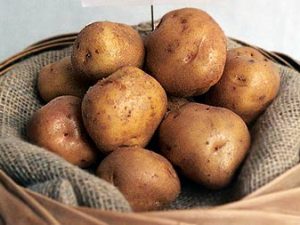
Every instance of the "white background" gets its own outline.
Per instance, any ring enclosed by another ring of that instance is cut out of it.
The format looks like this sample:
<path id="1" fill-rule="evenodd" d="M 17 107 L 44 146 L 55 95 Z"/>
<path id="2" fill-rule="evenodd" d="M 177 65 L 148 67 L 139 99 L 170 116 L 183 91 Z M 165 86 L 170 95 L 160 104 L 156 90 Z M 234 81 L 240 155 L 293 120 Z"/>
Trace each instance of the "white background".
<path id="1" fill-rule="evenodd" d="M 44 38 L 59 34 L 78 31 L 88 23 L 99 20 L 109 20 L 131 24 L 136 24 L 140 22 L 150 20 L 150 6 L 134 6 L 126 4 L 126 0 L 123 0 L 123 4 L 119 6 L 105 6 L 93 8 L 82 8 L 80 0 L 0 0 L 0 61 L 23 49 L 29 45 Z M 267 49 L 283 52 L 299 60 L 300 60 L 300 0 L 194 0 L 184 1 L 180 4 L 164 5 L 155 6 L 155 17 L 158 18 L 169 10 L 186 6 L 191 6 L 198 7 L 203 9 L 213 16 L 222 27 L 227 35 Z"/>

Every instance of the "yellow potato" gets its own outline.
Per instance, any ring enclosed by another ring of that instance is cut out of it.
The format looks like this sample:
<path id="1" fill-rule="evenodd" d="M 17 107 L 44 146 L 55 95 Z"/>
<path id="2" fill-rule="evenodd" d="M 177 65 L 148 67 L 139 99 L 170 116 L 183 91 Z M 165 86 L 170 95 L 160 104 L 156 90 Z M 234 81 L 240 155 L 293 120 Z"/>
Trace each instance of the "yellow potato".
<path id="1" fill-rule="evenodd" d="M 206 13 L 198 9 L 190 8 L 184 8 L 167 13 L 162 19 L 159 25 L 154 32 L 150 34 L 146 41 L 146 47 L 147 53 L 146 62 L 147 68 L 150 72 L 161 84 L 167 92 L 171 95 L 182 97 L 193 96 L 202 94 L 208 91 L 210 87 L 217 83 L 223 73 L 226 57 L 226 39 L 224 33 L 216 22 Z"/>
<path id="2" fill-rule="evenodd" d="M 100 150 L 105 153 L 109 153 L 118 147 L 138 146 L 145 147 L 151 138 L 166 112 L 167 106 L 167 97 L 165 91 L 156 80 L 139 69 L 134 67 L 124 67 L 104 80 L 100 80 L 97 84 L 90 88 L 83 99 L 82 108 L 83 121 L 88 132 Z"/>
<path id="3" fill-rule="evenodd" d="M 85 78 L 92 81 L 96 81 L 113 73 L 124 66 L 131 66 L 140 67 L 143 65 L 144 57 L 144 46 L 143 41 L 138 32 L 128 25 L 109 22 L 95 22 L 85 27 L 79 34 L 73 46 L 72 59 L 73 67 Z"/>
<path id="4" fill-rule="evenodd" d="M 246 123 L 249 124 L 266 109 L 276 96 L 279 90 L 280 84 L 280 78 L 278 70 L 272 62 L 260 55 L 254 55 L 252 56 L 242 51 L 238 57 L 237 54 L 238 50 L 233 49 L 228 52 L 227 60 L 223 76 L 219 82 L 209 91 L 206 103 L 227 108 L 233 111 L 243 118 Z"/>

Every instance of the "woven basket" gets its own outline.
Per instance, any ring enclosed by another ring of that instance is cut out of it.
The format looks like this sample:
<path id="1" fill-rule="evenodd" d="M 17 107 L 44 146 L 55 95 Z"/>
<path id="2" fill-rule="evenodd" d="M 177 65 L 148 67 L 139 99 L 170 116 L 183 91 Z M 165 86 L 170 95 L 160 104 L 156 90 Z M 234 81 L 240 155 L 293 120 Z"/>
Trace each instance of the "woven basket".
<path id="1" fill-rule="evenodd" d="M 38 194 L 22 188 L 16 184 L 2 172 L 0 174 L 3 186 L 7 190 L 6 194 L 14 198 L 22 201 L 28 210 L 27 214 L 13 210 L 15 205 L 19 205 L 12 200 L 11 211 L 5 211 L 7 218 L 19 216 L 26 216 L 32 218 L 38 218 L 51 224 L 148 224 L 253 224 L 300 224 L 300 218 L 298 210 L 300 206 L 300 175 L 300 166 L 297 165 L 261 188 L 252 193 L 240 201 L 209 209 L 198 209 L 169 211 L 142 213 L 125 213 L 107 212 L 96 209 L 90 209 L 82 207 L 75 208 L 66 206 L 60 203 Z M 62 49 L 71 46 L 76 38 L 77 33 L 71 33 L 50 38 L 40 41 L 30 46 L 23 51 L 11 57 L 0 64 L 0 76 L 11 70 L 17 64 L 28 58 L 46 51 Z M 255 48 L 272 61 L 296 71 L 300 72 L 300 64 L 295 60 L 288 56 L 281 53 L 264 51 L 266 50 L 248 44 L 238 40 L 230 38 L 241 45 Z M 143 35 L 147 35 L 151 30 L 151 26 L 148 22 L 134 27 Z M 0 215 L 3 210 L 0 202 Z"/>

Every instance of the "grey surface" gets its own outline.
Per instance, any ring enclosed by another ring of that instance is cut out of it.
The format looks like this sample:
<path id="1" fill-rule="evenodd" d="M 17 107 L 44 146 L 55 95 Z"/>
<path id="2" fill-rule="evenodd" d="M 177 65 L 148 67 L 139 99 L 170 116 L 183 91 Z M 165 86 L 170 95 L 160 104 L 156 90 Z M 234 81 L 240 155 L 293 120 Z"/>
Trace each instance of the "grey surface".
<path id="1" fill-rule="evenodd" d="M 120 1 L 124 4 L 120 6 L 108 6 L 92 8 L 82 8 L 80 0 L 0 0 L 0 61 L 33 43 L 42 39 L 55 35 L 70 32 L 77 32 L 85 25 L 93 21 L 102 20 L 109 20 L 132 24 L 150 20 L 149 10 L 149 6 L 130 6 L 126 4 L 126 0 Z M 185 6 L 192 6 L 202 8 L 211 14 L 220 24 L 228 36 L 234 37 L 265 48 L 268 50 L 274 50 L 283 52 L 288 54 L 295 58 L 300 59 L 300 46 L 299 42 L 300 38 L 300 0 L 294 0 L 196 0 L 184 1 L 180 4 L 166 5 L 160 5 L 155 7 L 156 17 L 157 19 L 169 10 Z"/>

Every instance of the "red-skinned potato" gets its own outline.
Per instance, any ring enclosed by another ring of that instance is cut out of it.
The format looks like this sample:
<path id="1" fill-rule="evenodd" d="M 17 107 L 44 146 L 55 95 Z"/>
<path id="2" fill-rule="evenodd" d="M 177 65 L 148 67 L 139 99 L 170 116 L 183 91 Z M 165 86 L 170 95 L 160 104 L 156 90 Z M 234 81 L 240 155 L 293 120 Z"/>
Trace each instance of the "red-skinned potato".
<path id="1" fill-rule="evenodd" d="M 60 156 L 69 162 L 80 167 L 86 168 L 96 162 L 97 156 L 97 150 L 94 145 L 86 134 L 86 132 L 83 126 L 81 115 L 81 99 L 73 96 L 61 96 L 54 99 L 34 113 L 27 126 L 27 136 L 31 142 L 52 152 Z"/>

